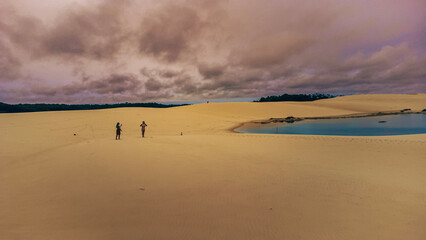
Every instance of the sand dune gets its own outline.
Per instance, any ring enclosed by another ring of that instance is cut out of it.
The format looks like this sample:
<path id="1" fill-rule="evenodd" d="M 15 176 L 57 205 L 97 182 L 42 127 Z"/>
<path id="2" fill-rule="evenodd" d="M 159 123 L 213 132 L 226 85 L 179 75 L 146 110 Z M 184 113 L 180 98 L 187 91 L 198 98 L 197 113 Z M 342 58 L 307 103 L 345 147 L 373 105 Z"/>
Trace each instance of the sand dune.
<path id="1" fill-rule="evenodd" d="M 295 116 L 302 117 L 339 115 L 366 112 L 398 110 L 408 108 L 419 110 L 426 108 L 426 94 L 411 95 L 368 95 L 350 96 L 313 102 L 249 103 L 210 103 L 166 109 L 132 108 L 86 111 L 82 111 L 0 114 L 0 127 L 2 134 L 0 141 L 0 239 L 274 239 L 426 239 L 426 159 L 426 134 L 404 136 L 370 137 L 351 137 L 237 134 L 229 130 L 244 122 L 278 117 Z M 122 141 L 115 141 L 114 125 L 118 121 L 123 123 Z M 139 125 L 143 119 L 148 125 L 145 139 L 141 139 Z"/>

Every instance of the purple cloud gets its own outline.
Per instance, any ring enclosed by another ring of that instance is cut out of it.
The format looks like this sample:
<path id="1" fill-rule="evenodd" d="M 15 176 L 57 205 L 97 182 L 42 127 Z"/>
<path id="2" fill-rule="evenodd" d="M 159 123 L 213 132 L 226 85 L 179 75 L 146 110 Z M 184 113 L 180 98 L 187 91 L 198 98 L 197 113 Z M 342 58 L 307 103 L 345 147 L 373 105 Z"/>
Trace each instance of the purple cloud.
<path id="1" fill-rule="evenodd" d="M 258 97 L 271 94 L 320 92 L 341 94 L 360 93 L 410 93 L 426 91 L 425 80 L 426 51 L 424 46 L 425 28 L 424 2 L 419 0 L 375 2 L 368 1 L 308 0 L 303 4 L 295 0 L 273 0 L 266 3 L 255 1 L 168 1 L 102 0 L 95 4 L 85 4 L 61 2 L 57 7 L 57 17 L 31 2 L 16 2 L 7 0 L 0 3 L 0 101 L 13 102 L 91 102 L 114 101 L 166 101 L 190 99 L 244 97 Z M 24 9 L 34 9 L 29 15 Z"/>

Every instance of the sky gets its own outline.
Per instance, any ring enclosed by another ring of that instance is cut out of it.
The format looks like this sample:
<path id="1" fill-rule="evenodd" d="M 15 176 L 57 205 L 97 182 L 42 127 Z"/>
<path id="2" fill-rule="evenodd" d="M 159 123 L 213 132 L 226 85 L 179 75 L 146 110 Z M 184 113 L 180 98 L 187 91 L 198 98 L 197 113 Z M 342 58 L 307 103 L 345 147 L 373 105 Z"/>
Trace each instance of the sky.
<path id="1" fill-rule="evenodd" d="M 202 101 L 206 99 L 250 99 L 271 95 L 310 93 L 350 94 L 391 93 L 426 93 L 426 1 L 421 0 L 249 0 L 45 0 L 0 0 L 0 101 L 8 103 L 98 103 L 133 102 L 169 102 Z"/>

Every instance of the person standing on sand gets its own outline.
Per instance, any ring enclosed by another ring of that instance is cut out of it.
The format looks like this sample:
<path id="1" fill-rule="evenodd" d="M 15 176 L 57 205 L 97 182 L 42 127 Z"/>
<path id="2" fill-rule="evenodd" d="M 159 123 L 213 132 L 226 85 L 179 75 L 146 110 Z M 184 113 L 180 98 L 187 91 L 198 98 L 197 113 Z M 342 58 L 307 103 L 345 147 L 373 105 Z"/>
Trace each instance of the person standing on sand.
<path id="1" fill-rule="evenodd" d="M 120 137 L 122 129 L 121 128 L 122 124 L 121 124 L 118 122 L 117 121 L 116 128 L 116 141 L 117 139 L 120 140 Z"/>
<path id="2" fill-rule="evenodd" d="M 146 126 L 147 128 L 147 125 L 144 120 L 141 125 L 140 125 L 142 133 L 142 138 L 144 138 L 145 128 Z"/>

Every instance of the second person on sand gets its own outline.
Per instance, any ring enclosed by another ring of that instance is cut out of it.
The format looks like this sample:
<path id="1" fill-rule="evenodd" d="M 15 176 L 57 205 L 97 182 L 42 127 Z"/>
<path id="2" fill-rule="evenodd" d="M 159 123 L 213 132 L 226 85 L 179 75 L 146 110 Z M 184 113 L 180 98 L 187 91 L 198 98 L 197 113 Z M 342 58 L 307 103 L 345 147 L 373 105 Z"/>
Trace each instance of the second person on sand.
<path id="1" fill-rule="evenodd" d="M 116 128 L 116 141 L 117 139 L 120 140 L 121 133 L 122 129 L 121 128 L 122 124 L 121 124 L 118 122 L 117 121 Z"/>
<path id="2" fill-rule="evenodd" d="M 147 125 L 144 120 L 141 125 L 140 125 L 142 133 L 142 138 L 144 138 L 145 128 L 146 126 L 147 128 Z"/>

